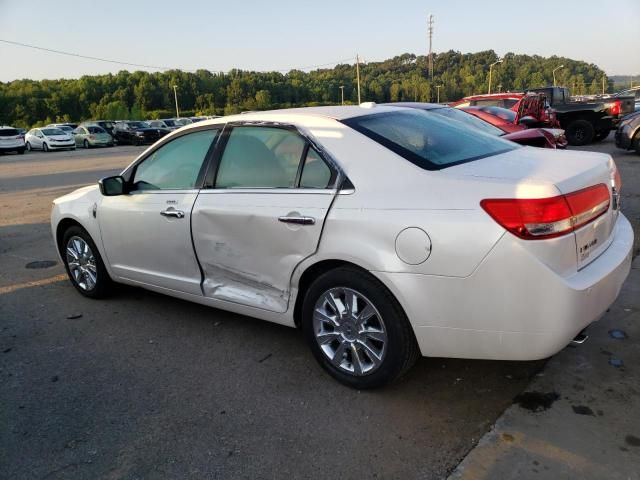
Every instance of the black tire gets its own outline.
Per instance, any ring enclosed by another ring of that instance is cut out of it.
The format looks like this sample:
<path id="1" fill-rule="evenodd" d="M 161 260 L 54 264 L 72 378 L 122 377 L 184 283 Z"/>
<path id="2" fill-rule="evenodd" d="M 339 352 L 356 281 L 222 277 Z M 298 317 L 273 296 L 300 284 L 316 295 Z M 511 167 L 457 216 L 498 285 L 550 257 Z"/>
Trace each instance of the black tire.
<path id="1" fill-rule="evenodd" d="M 345 385 L 358 389 L 366 389 L 380 387 L 396 381 L 413 366 L 420 354 L 413 330 L 403 310 L 391 292 L 378 280 L 369 273 L 353 267 L 341 267 L 322 274 L 314 280 L 305 294 L 302 310 L 302 330 L 315 358 L 330 375 Z M 327 291 L 335 288 L 344 288 L 355 291 L 365 297 L 375 308 L 383 319 L 387 337 L 385 347 L 386 351 L 379 366 L 370 373 L 358 376 L 334 365 L 322 349 L 316 339 L 313 320 L 316 303 Z"/>
<path id="2" fill-rule="evenodd" d="M 587 145 L 593 141 L 595 134 L 594 126 L 587 120 L 582 119 L 578 119 L 570 122 L 565 130 L 565 134 L 570 145 L 577 146 Z"/>
<path id="3" fill-rule="evenodd" d="M 64 233 L 62 237 L 62 242 L 59 247 L 66 271 L 71 282 L 78 292 L 84 296 L 90 298 L 98 299 L 107 297 L 113 290 L 114 285 L 104 265 L 103 261 L 97 248 L 91 237 L 86 230 L 79 226 L 75 225 L 68 228 Z M 91 250 L 95 261 L 96 273 L 96 279 L 95 286 L 89 289 L 81 287 L 72 274 L 69 267 L 66 251 L 69 241 L 74 237 L 78 237 L 85 241 Z"/>
<path id="4" fill-rule="evenodd" d="M 635 136 L 632 144 L 637 154 L 640 155 L 640 132 L 637 132 Z"/>
<path id="5" fill-rule="evenodd" d="M 90 145 L 87 139 L 86 138 L 83 142 L 83 146 L 85 149 L 89 149 L 90 147 Z"/>
<path id="6" fill-rule="evenodd" d="M 32 147 L 30 143 L 28 142 L 27 141 L 25 146 L 27 151 L 32 151 Z"/>
<path id="7" fill-rule="evenodd" d="M 593 141 L 594 142 L 598 142 L 602 141 L 608 137 L 610 132 L 608 130 L 606 131 L 598 131 L 594 134 Z"/>
<path id="8" fill-rule="evenodd" d="M 43 152 L 49 152 L 49 148 L 46 142 L 43 142 L 43 144 L 42 148 Z"/>

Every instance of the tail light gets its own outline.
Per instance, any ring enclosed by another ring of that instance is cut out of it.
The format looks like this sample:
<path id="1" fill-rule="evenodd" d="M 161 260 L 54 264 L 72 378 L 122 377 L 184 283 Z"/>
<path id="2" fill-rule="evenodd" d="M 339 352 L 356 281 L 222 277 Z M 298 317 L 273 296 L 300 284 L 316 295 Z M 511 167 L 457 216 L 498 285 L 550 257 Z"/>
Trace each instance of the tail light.
<path id="1" fill-rule="evenodd" d="M 548 198 L 530 199 L 485 199 L 480 202 L 483 209 L 498 223 L 504 228 L 518 237 L 527 240 L 554 238 L 574 231 L 596 219 L 608 210 L 610 203 L 609 190 L 605 184 L 599 184 L 572 193 Z"/>
<path id="2" fill-rule="evenodd" d="M 620 192 L 622 183 L 621 178 L 621 176 L 615 162 L 613 162 L 613 167 L 611 171 L 611 173 L 612 189 L 618 192 Z"/>
<path id="3" fill-rule="evenodd" d="M 610 115 L 614 116 L 618 116 L 620 114 L 621 110 L 621 103 L 620 99 L 615 101 L 607 104 L 608 110 L 609 108 Z"/>

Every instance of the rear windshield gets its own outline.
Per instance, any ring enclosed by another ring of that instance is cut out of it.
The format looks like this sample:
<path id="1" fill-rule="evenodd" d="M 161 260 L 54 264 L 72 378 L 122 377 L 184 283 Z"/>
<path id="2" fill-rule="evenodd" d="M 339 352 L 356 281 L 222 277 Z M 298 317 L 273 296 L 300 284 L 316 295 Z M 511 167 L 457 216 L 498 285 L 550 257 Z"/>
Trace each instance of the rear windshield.
<path id="1" fill-rule="evenodd" d="M 19 135 L 19 133 L 17 129 L 0 129 L 0 137 L 4 137 L 15 136 Z"/>
<path id="2" fill-rule="evenodd" d="M 511 110 L 499 107 L 480 107 L 480 111 L 481 110 L 496 116 L 511 123 L 515 121 L 516 117 L 516 113 Z"/>
<path id="3" fill-rule="evenodd" d="M 448 107 L 446 108 L 436 108 L 429 110 L 429 112 L 440 115 L 465 123 L 465 124 L 481 130 L 491 135 L 500 136 L 504 134 L 502 130 L 479 118 L 473 115 L 458 109 Z"/>
<path id="4" fill-rule="evenodd" d="M 513 143 L 482 132 L 475 128 L 468 127 L 459 122 L 453 122 L 448 119 L 419 110 L 409 109 L 404 111 L 391 112 L 362 116 L 343 120 L 343 123 L 368 137 L 423 169 L 436 170 L 513 150 L 519 147 Z"/>

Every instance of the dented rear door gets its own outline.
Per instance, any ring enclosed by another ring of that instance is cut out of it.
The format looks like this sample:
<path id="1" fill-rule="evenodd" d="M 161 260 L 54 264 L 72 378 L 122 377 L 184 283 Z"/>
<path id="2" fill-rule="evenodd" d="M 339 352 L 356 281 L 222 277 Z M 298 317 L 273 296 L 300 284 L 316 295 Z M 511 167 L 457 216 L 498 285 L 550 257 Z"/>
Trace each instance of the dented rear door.
<path id="1" fill-rule="evenodd" d="M 333 198 L 333 191 L 302 191 L 275 192 L 210 190 L 201 192 L 196 201 L 192 214 L 192 224 L 194 244 L 204 275 L 203 292 L 204 296 L 276 312 L 285 312 L 288 307 L 290 279 L 296 265 L 316 251 L 320 237 L 323 223 Z M 304 219 L 298 223 L 283 222 L 278 219 L 289 216 Z"/>
<path id="2" fill-rule="evenodd" d="M 293 271 L 298 264 L 317 250 L 325 218 L 335 196 L 336 173 L 306 139 L 293 129 L 249 125 L 226 128 L 219 158 L 214 166 L 216 173 L 213 187 L 200 190 L 192 212 L 192 235 L 195 249 L 203 274 L 202 292 L 208 297 L 275 312 L 284 312 L 288 309 L 290 281 Z"/>

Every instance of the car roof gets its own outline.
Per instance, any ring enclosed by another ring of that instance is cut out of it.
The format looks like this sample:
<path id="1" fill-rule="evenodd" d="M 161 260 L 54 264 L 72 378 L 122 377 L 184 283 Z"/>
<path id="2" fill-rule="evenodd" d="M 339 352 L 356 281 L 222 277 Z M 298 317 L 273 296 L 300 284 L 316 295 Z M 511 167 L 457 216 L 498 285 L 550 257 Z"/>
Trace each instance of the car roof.
<path id="1" fill-rule="evenodd" d="M 428 110 L 444 108 L 452 108 L 447 105 L 437 104 L 438 103 L 415 102 L 394 102 L 390 103 L 381 104 L 384 106 L 390 106 L 412 108 L 417 109 Z"/>
<path id="2" fill-rule="evenodd" d="M 251 112 L 205 120 L 189 126 L 190 127 L 218 124 L 237 121 L 238 122 L 253 121 L 302 123 L 303 124 L 315 119 L 331 119 L 340 121 L 345 119 L 363 116 L 396 111 L 405 111 L 406 108 L 393 106 L 377 105 L 373 103 L 369 103 L 358 106 L 338 106 L 304 107 L 275 110 Z"/>

